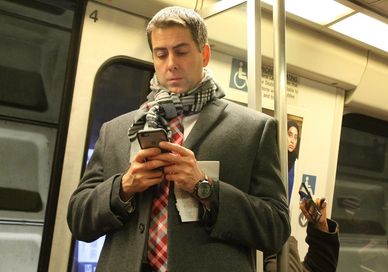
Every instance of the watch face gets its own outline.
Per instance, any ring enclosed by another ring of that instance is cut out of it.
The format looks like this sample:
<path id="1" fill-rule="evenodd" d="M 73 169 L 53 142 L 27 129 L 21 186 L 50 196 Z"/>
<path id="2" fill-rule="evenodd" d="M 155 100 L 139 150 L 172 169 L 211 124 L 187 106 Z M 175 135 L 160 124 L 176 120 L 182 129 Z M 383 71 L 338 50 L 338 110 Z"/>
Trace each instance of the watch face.
<path id="1" fill-rule="evenodd" d="M 199 183 L 198 187 L 197 194 L 199 198 L 204 199 L 210 197 L 212 193 L 212 187 L 209 183 L 209 182 L 206 181 L 204 182 Z"/>

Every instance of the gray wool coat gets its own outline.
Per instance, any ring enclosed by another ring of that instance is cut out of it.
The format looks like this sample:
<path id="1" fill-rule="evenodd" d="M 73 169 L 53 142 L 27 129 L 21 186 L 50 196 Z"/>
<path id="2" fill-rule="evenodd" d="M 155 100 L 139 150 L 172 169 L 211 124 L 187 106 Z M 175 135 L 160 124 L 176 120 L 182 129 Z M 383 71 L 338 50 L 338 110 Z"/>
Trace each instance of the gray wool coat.
<path id="1" fill-rule="evenodd" d="M 203 272 L 226 271 L 251 272 L 256 271 L 256 249 L 270 253 L 277 252 L 290 235 L 290 228 L 285 190 L 280 175 L 280 165 L 278 153 L 276 123 L 274 119 L 266 115 L 222 99 L 216 99 L 205 106 L 192 130 L 183 145 L 192 150 L 199 161 L 220 161 L 219 179 L 216 192 L 217 212 L 214 223 L 210 229 L 201 222 L 182 223 L 176 208 L 174 194 L 170 194 L 168 210 L 168 272 Z M 134 116 L 134 111 L 111 120 L 103 125 L 95 149 L 79 185 L 71 197 L 68 210 L 68 224 L 73 235 L 77 240 L 92 241 L 104 235 L 106 239 L 98 262 L 97 271 L 139 272 L 142 264 L 145 260 L 152 192 L 151 188 L 135 195 L 136 206 L 133 213 L 127 215 L 124 207 L 118 205 L 118 190 L 122 174 L 129 168 L 131 145 L 126 134 Z"/>

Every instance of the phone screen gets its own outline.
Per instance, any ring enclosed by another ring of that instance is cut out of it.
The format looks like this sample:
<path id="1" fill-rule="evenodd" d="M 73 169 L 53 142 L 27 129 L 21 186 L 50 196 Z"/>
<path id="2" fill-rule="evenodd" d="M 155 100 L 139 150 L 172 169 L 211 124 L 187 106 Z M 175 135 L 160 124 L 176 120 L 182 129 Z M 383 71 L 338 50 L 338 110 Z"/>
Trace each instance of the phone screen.
<path id="1" fill-rule="evenodd" d="M 138 141 L 142 149 L 150 148 L 155 147 L 159 147 L 159 143 L 162 141 L 168 141 L 167 132 L 163 129 L 150 129 L 148 130 L 140 130 L 137 134 Z"/>
<path id="2" fill-rule="evenodd" d="M 309 190 L 304 182 L 302 182 L 302 183 L 299 190 L 299 194 L 302 199 L 307 199 L 308 202 L 306 207 L 309 214 L 314 221 L 314 222 L 318 222 L 321 217 L 321 215 L 320 208 L 318 207 L 313 199 L 311 194 Z"/>

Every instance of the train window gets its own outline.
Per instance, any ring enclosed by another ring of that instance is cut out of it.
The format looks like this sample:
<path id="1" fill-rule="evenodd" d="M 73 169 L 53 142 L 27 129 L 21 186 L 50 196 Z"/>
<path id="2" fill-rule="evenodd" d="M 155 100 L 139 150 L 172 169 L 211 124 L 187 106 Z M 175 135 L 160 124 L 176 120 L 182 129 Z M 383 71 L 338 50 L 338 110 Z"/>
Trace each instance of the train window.
<path id="1" fill-rule="evenodd" d="M 103 123 L 120 115 L 136 109 L 144 102 L 149 91 L 149 84 L 154 72 L 152 64 L 139 62 L 125 57 L 119 57 L 111 60 L 102 66 L 97 74 L 94 84 L 91 111 L 89 120 L 88 143 L 88 152 L 86 152 L 86 162 L 92 153 L 96 140 L 97 140 L 100 128 Z M 79 272 L 94 271 L 97 263 L 100 251 L 104 241 L 104 237 L 101 238 L 91 243 L 86 243 L 79 241 L 75 242 L 74 254 L 72 267 L 74 272 Z"/>
<path id="2" fill-rule="evenodd" d="M 0 80 L 2 83 L 2 88 L 3 94 L 0 98 L 0 103 L 17 107 L 39 111 L 43 111 L 47 110 L 47 99 L 44 88 L 43 83 L 42 77 L 40 73 L 11 68 L 9 67 L 0 66 Z M 20 81 L 19 78 L 23 78 L 25 80 Z"/>
<path id="3" fill-rule="evenodd" d="M 18 17 L 26 17 L 30 20 L 38 19 L 40 22 L 63 28 L 70 29 L 73 25 L 74 10 L 76 6 L 74 2 L 77 0 L 57 0 L 53 1 L 47 0 L 32 0 L 28 1 L 24 0 L 0 0 L 0 9 L 6 11 L 6 13 L 15 15 Z"/>
<path id="4" fill-rule="evenodd" d="M 71 34 L 71 29 L 58 25 L 53 24 L 53 20 L 48 24 L 40 19 L 31 18 L 28 13 L 23 13 L 20 11 L 37 13 L 36 9 L 27 9 L 27 7 L 4 1 L 0 1 L 0 80 L 2 84 L 0 98 L 0 115 L 50 123 L 58 123 L 59 118 L 61 101 L 65 77 L 67 57 Z M 2 8 L 7 9 L 2 12 Z M 30 4 L 35 3 L 31 0 Z"/>
<path id="5" fill-rule="evenodd" d="M 0 171 L 2 174 L 0 176 L 0 218 L 2 219 L 23 221 L 28 220 L 32 222 L 43 224 L 51 170 L 56 136 L 56 129 L 33 125 L 28 125 L 23 123 L 0 120 Z"/>
<path id="6" fill-rule="evenodd" d="M 332 216 L 339 224 L 341 245 L 338 271 L 385 271 L 388 266 L 388 251 L 387 247 L 388 237 L 388 122 L 368 117 L 358 114 L 346 114 L 343 119 L 334 196 Z"/>
<path id="7" fill-rule="evenodd" d="M 128 58 L 123 58 L 119 57 L 111 60 L 101 67 L 95 80 L 93 92 L 90 123 L 91 121 L 91 128 L 89 131 L 89 141 L 88 146 L 92 149 L 97 139 L 100 127 L 103 123 L 129 111 L 137 109 L 141 103 L 145 102 L 149 87 L 149 83 L 153 74 L 153 66 L 150 64 L 140 64 Z"/>
<path id="8" fill-rule="evenodd" d="M 54 177 L 61 172 L 60 160 L 64 157 L 59 148 L 65 144 L 67 130 L 66 116 L 70 105 L 71 87 L 65 92 L 65 81 L 72 78 L 70 64 L 75 63 L 71 53 L 76 50 L 70 47 L 71 36 L 76 37 L 73 27 L 76 1 L 70 0 L 46 1 L 28 0 L 18 0 L 8 1 L 0 0 L 0 174 L 0 271 L 46 271 L 44 260 L 48 260 L 51 245 L 50 232 L 53 228 L 55 218 L 49 213 L 55 213 L 57 197 L 55 192 L 59 180 Z"/>

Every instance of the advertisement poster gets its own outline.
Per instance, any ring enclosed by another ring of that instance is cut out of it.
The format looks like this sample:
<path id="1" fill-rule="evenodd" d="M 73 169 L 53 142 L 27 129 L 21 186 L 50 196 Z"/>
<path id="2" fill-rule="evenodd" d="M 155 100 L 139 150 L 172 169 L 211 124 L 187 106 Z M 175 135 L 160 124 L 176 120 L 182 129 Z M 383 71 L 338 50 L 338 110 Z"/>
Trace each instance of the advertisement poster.
<path id="1" fill-rule="evenodd" d="M 290 201 L 293 191 L 299 189 L 300 184 L 294 182 L 297 167 L 297 163 L 299 159 L 299 152 L 301 141 L 302 130 L 303 122 L 303 117 L 298 116 L 289 114 L 287 116 L 287 139 L 288 161 L 288 198 Z M 263 112 L 273 117 L 273 110 L 263 109 Z"/>

